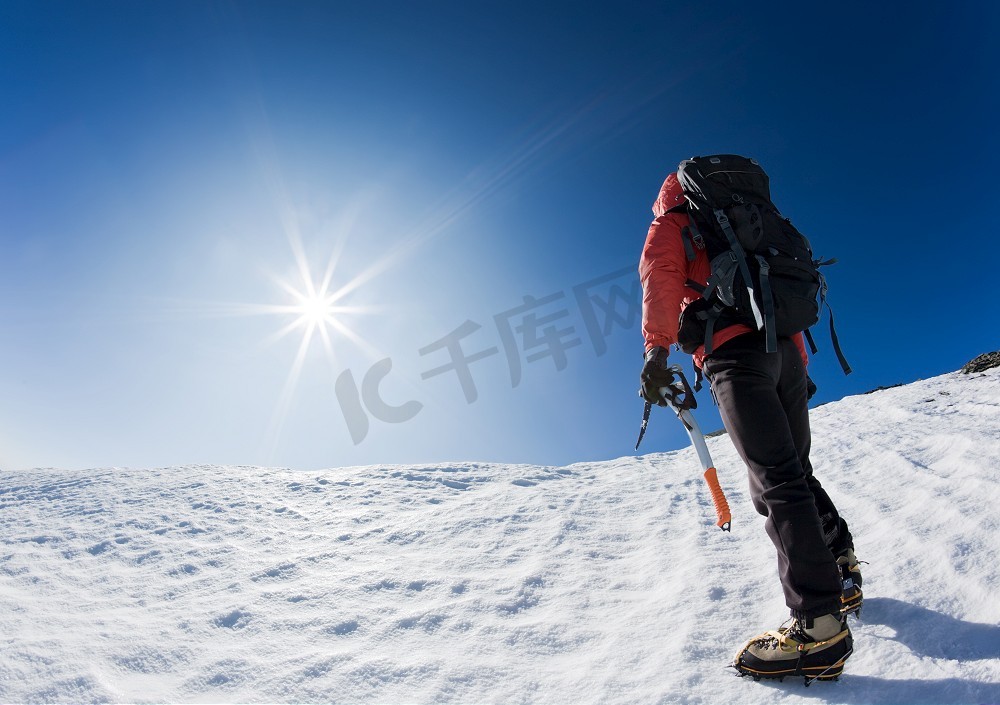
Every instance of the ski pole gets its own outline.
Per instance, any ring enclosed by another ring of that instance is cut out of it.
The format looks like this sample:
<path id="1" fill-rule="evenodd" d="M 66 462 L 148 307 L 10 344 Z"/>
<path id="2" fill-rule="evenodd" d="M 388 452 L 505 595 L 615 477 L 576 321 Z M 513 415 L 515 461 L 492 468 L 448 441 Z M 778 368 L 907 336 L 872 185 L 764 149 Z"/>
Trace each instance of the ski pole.
<path id="1" fill-rule="evenodd" d="M 704 470 L 703 476 L 708 486 L 717 517 L 716 525 L 724 531 L 730 531 L 731 523 L 731 514 L 729 506 L 718 480 L 717 472 L 708 449 L 704 436 L 691 411 L 696 405 L 696 401 L 681 367 L 675 364 L 668 368 L 675 374 L 675 380 L 670 386 L 660 388 L 661 395 L 675 412 L 684 426 L 695 449 Z M 651 409 L 651 405 L 647 400 L 639 435 L 635 448 L 637 450 L 646 430 Z"/>

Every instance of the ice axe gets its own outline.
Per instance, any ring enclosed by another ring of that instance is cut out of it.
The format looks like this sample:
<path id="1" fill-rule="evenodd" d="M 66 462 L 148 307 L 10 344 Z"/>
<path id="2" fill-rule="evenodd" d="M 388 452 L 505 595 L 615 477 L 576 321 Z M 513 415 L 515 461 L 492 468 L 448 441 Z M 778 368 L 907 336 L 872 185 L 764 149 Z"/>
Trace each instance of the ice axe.
<path id="1" fill-rule="evenodd" d="M 669 386 L 660 388 L 660 393 L 669 406 L 673 409 L 684 426 L 697 453 L 704 470 L 703 475 L 708 485 L 717 517 L 716 525 L 724 531 L 730 531 L 731 515 L 729 506 L 718 480 L 717 472 L 709 452 L 704 436 L 691 411 L 698 406 L 695 397 L 681 367 L 675 364 L 667 368 L 673 373 L 674 379 Z M 647 401 L 645 405 L 641 427 L 635 448 L 637 451 L 647 428 L 652 404 Z"/>

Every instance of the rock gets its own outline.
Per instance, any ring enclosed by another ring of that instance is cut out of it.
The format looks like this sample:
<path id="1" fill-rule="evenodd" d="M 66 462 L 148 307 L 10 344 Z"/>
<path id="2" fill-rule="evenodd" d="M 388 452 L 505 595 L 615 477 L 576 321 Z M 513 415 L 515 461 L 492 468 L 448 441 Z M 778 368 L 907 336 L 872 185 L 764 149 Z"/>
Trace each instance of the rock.
<path id="1" fill-rule="evenodd" d="M 902 382 L 890 385 L 885 386 L 881 386 L 869 391 L 863 393 L 865 394 L 872 394 L 877 392 L 895 388 L 903 386 Z"/>
<path id="2" fill-rule="evenodd" d="M 983 372 L 992 368 L 1000 367 L 1000 351 L 996 351 L 980 355 L 969 362 L 961 368 L 961 372 L 966 374 Z"/>

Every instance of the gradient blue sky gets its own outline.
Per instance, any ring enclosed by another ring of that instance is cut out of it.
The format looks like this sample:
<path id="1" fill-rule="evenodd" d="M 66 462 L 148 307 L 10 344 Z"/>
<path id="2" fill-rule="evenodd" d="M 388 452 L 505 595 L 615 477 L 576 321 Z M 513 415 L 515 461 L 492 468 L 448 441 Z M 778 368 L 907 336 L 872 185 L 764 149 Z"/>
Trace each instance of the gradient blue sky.
<path id="1" fill-rule="evenodd" d="M 997 95 L 996 3 L 635 3 L 169 2 L 4 2 L 0 16 L 0 468 L 262 464 L 308 469 L 354 464 L 475 460 L 563 464 L 630 454 L 643 406 L 635 395 L 642 347 L 639 325 L 620 298 L 619 319 L 599 339 L 590 336 L 573 288 L 636 265 L 659 184 L 681 159 L 701 153 L 734 152 L 756 157 L 771 174 L 774 199 L 811 239 L 817 254 L 841 259 L 828 275 L 842 343 L 856 371 L 842 376 L 823 328 L 811 369 L 822 401 L 953 370 L 979 353 L 1000 348 L 995 298 L 999 252 L 996 221 Z M 332 258 L 340 326 L 302 346 L 303 328 L 277 338 L 296 316 L 263 309 L 292 303 L 302 261 L 319 281 Z M 530 311 L 578 345 L 538 359 L 519 336 L 511 358 L 496 317 L 525 305 L 527 295 L 540 303 Z M 388 358 L 393 366 L 377 389 L 384 404 L 420 409 L 406 422 L 380 421 L 363 399 L 352 413 L 335 390 L 348 371 L 358 386 L 374 364 Z M 449 361 L 445 350 L 424 351 L 471 320 L 464 352 L 497 351 L 469 366 L 477 397 L 470 404 L 455 372 L 423 377 Z M 685 446 L 682 427 L 664 412 L 653 417 L 644 452 Z M 720 424 L 706 392 L 698 412 L 706 429 Z M 356 444 L 345 417 L 367 418 L 367 434 Z M 631 289 L 632 273 L 600 286 Z M 512 384 L 512 359 L 520 363 L 520 382 Z"/>

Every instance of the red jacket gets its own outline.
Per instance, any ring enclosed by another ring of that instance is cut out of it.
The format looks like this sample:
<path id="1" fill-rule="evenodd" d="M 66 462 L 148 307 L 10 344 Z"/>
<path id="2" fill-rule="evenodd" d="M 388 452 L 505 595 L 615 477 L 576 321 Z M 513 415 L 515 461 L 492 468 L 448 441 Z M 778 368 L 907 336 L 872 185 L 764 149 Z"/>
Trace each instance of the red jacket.
<path id="1" fill-rule="evenodd" d="M 658 346 L 667 347 L 676 342 L 680 314 L 687 305 L 699 298 L 700 293 L 686 286 L 686 279 L 706 284 L 710 274 L 710 263 L 705 249 L 695 249 L 695 259 L 689 262 L 681 235 L 681 229 L 690 223 L 686 212 L 666 213 L 668 209 L 685 201 L 675 173 L 671 173 L 666 179 L 652 208 L 655 217 L 649 229 L 639 264 L 639 274 L 643 289 L 643 305 L 642 328 L 646 350 Z M 717 348 L 737 336 L 754 330 L 748 326 L 737 324 L 716 331 L 713 336 L 713 347 Z M 794 338 L 805 365 L 808 361 L 802 334 L 797 334 Z M 693 356 L 694 364 L 701 368 L 704 357 L 704 346 L 700 346 Z"/>

